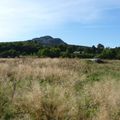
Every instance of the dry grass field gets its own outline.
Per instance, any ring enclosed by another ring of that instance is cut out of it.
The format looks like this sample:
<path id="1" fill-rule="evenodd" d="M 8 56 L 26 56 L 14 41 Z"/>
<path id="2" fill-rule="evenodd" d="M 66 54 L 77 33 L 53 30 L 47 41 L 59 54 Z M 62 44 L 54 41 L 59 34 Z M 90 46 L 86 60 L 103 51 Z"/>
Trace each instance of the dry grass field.
<path id="1" fill-rule="evenodd" d="M 17 59 L 0 59 L 0 120 L 120 120 L 120 61 L 108 61 L 103 64 L 99 64 L 91 62 L 87 60 L 73 59 L 55 59 L 45 58 L 41 59 L 35 58 L 19 58 L 21 59 L 15 58 Z"/>

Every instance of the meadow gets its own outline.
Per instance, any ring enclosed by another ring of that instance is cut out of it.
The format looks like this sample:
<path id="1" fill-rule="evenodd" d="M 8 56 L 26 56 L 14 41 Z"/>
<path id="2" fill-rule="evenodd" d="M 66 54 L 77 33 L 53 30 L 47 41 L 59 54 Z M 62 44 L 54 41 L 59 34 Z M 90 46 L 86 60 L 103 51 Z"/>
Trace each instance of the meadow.
<path id="1" fill-rule="evenodd" d="M 47 58 L 17 58 L 13 59 L 0 59 L 0 120 L 120 120 L 120 60 L 106 60 L 106 62 L 102 64 L 95 63 L 88 60 L 75 59 L 61 58 L 57 59 L 57 58 L 53 59 Z"/>

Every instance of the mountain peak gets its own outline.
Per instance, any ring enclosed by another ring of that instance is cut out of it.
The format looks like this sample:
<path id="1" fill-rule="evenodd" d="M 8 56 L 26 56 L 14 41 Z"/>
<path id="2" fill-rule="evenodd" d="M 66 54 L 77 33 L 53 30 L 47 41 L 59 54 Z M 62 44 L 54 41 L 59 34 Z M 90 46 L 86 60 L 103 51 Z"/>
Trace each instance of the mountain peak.
<path id="1" fill-rule="evenodd" d="M 67 45 L 67 43 L 65 43 L 62 39 L 58 38 L 54 38 L 50 36 L 46 35 L 48 36 L 43 36 L 39 38 L 33 38 L 32 41 L 35 42 L 36 42 L 43 45 L 49 46 L 62 45 Z"/>

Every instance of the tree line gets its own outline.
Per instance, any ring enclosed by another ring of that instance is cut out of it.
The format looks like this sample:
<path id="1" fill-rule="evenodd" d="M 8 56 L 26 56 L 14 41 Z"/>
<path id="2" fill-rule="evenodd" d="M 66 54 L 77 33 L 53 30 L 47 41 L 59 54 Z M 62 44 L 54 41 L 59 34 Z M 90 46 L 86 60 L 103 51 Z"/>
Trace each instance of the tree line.
<path id="1" fill-rule="evenodd" d="M 16 42 L 0 43 L 0 57 L 3 58 L 13 58 L 17 57 L 32 56 L 43 57 L 60 58 L 58 57 L 67 58 L 92 58 L 97 57 L 95 58 L 112 59 L 120 59 L 120 47 L 112 48 L 105 48 L 104 45 L 100 44 L 99 44 L 96 46 L 93 45 L 92 47 L 79 46 L 73 45 L 65 45 L 49 46 L 45 46 L 37 43 L 35 42 L 25 41 L 23 42 Z"/>

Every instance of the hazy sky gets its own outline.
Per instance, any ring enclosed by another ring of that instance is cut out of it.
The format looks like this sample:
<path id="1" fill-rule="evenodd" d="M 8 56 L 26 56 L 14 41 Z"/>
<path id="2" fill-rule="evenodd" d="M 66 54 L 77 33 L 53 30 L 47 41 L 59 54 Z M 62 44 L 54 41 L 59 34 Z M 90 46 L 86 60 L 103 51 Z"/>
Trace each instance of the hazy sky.
<path id="1" fill-rule="evenodd" d="M 1 42 L 10 41 L 25 40 L 46 35 L 50 35 L 54 37 L 59 37 L 65 41 L 66 42 L 72 44 L 87 45 L 91 46 L 94 44 L 102 43 L 106 46 L 110 46 L 112 47 L 116 46 L 120 46 L 120 0 L 43 0 L 0 0 L 0 40 Z"/>

